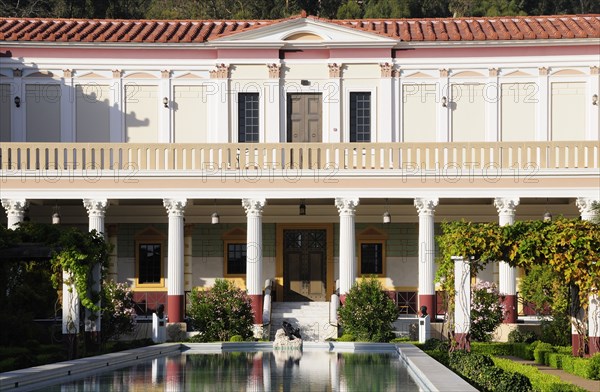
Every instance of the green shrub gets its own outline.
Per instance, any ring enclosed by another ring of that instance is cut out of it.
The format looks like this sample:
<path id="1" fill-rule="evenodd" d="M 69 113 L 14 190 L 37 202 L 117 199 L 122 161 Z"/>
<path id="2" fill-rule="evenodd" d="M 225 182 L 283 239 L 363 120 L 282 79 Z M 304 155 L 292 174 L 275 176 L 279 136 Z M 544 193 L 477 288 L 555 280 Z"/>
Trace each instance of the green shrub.
<path id="1" fill-rule="evenodd" d="M 448 342 L 440 340 L 435 338 L 433 338 L 426 340 L 426 341 L 423 345 L 422 350 L 426 351 L 430 351 L 434 350 L 443 351 L 447 352 L 449 350 L 449 346 Z"/>
<path id="2" fill-rule="evenodd" d="M 488 355 L 493 356 L 505 356 L 512 355 L 513 351 L 512 344 L 496 342 L 485 342 L 471 342 L 471 349 L 473 353 Z"/>
<path id="3" fill-rule="evenodd" d="M 568 383 L 562 382 L 559 377 L 545 373 L 540 372 L 536 367 L 519 363 L 506 359 L 494 357 L 493 360 L 496 366 L 508 372 L 513 372 L 521 374 L 529 379 L 531 386 L 531 390 L 538 392 L 556 391 L 554 392 L 562 391 L 585 392 L 585 390 L 583 389 Z"/>
<path id="4" fill-rule="evenodd" d="M 230 342 L 243 342 L 244 340 L 244 338 L 240 335 L 234 335 L 230 337 Z"/>
<path id="5" fill-rule="evenodd" d="M 589 377 L 588 378 L 596 380 L 600 380 L 600 353 L 597 353 L 589 359 L 588 372 Z"/>
<path id="6" fill-rule="evenodd" d="M 508 343 L 530 343 L 534 342 L 537 338 L 536 334 L 532 331 L 521 331 L 517 329 L 515 329 L 508 334 Z"/>
<path id="7" fill-rule="evenodd" d="M 536 345 L 524 343 L 513 343 L 512 346 L 512 355 L 516 356 L 523 359 L 529 360 L 533 360 L 534 358 L 533 353 L 535 346 Z"/>
<path id="8" fill-rule="evenodd" d="M 546 355 L 549 353 L 554 352 L 554 350 L 551 344 L 543 342 L 541 342 L 535 347 L 534 352 L 534 359 L 536 363 L 541 364 L 546 364 Z"/>
<path id="9" fill-rule="evenodd" d="M 561 369 L 562 367 L 562 358 L 566 355 L 556 352 L 557 353 L 551 352 L 546 355 L 546 361 L 548 365 L 549 366 L 554 368 Z"/>
<path id="10" fill-rule="evenodd" d="M 220 341 L 227 341 L 234 335 L 241 335 L 245 340 L 252 337 L 253 315 L 250 300 L 247 294 L 235 286 L 232 282 L 221 279 L 217 279 L 214 286 L 209 290 L 205 291 L 193 290 L 189 312 L 190 321 L 194 329 L 200 332 L 194 340 L 203 342 Z"/>
<path id="11" fill-rule="evenodd" d="M 346 296 L 345 303 L 339 310 L 339 321 L 345 333 L 349 333 L 355 336 L 358 341 L 364 341 L 387 342 L 393 338 L 391 323 L 398 318 L 398 310 L 395 304 L 384 291 L 379 281 L 374 278 L 363 278 L 359 282 L 352 287 Z"/>
<path id="12" fill-rule="evenodd" d="M 344 333 L 342 336 L 337 339 L 337 341 L 342 342 L 353 342 L 356 340 L 355 336 L 349 333 Z"/>
<path id="13" fill-rule="evenodd" d="M 399 343 L 410 342 L 410 338 L 408 337 L 397 337 L 391 340 L 390 339 L 390 343 Z"/>

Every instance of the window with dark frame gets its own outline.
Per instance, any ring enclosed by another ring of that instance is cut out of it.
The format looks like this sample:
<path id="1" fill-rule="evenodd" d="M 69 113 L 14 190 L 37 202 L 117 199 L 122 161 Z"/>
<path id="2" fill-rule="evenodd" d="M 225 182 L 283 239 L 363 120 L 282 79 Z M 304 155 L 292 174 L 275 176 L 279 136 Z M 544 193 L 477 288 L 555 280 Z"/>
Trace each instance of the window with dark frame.
<path id="1" fill-rule="evenodd" d="M 238 93 L 238 142 L 242 143 L 246 142 L 250 143 L 255 142 L 259 142 L 259 93 Z"/>
<path id="2" fill-rule="evenodd" d="M 371 142 L 371 92 L 350 92 L 350 142 Z"/>
<path id="3" fill-rule="evenodd" d="M 373 274 L 377 275 L 383 273 L 383 243 L 361 243 L 361 258 L 360 256 L 361 264 L 361 274 Z"/>
<path id="4" fill-rule="evenodd" d="M 152 284 L 161 283 L 161 243 L 142 243 L 138 245 L 138 284 Z"/>
<path id="5" fill-rule="evenodd" d="M 246 243 L 227 243 L 227 274 L 234 275 L 238 275 L 246 274 L 246 252 L 247 248 Z"/>

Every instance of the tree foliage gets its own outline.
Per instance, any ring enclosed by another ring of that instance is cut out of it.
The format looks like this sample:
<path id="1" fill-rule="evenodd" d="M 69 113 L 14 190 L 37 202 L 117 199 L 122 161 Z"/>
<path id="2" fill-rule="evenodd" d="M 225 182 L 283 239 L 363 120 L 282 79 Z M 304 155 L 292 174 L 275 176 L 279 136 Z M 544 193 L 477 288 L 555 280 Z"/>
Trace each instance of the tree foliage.
<path id="1" fill-rule="evenodd" d="M 383 290 L 380 282 L 374 278 L 363 278 L 359 282 L 352 287 L 346 296 L 345 303 L 339 310 L 339 321 L 344 330 L 344 334 L 351 334 L 359 341 L 367 341 L 383 342 L 391 340 L 391 323 L 398 317 L 398 310 L 393 302 Z"/>
<path id="2" fill-rule="evenodd" d="M 572 14 L 600 13 L 600 2 L 593 0 L 418 0 L 273 0 L 33 0 L 0 0 L 0 15 L 14 17 L 112 18 L 126 19 L 143 18 L 168 19 L 277 19 L 299 14 L 304 9 L 308 14 L 328 18 L 374 18 L 476 16 Z"/>

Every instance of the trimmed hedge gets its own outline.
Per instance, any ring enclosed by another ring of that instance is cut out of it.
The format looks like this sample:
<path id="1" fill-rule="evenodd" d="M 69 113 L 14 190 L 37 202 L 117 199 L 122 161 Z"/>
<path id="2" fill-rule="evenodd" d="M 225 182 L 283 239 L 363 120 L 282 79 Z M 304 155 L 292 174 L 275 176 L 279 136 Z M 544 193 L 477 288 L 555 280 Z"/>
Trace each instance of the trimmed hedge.
<path id="1" fill-rule="evenodd" d="M 513 344 L 507 343 L 501 343 L 495 342 L 491 343 L 479 342 L 471 342 L 471 351 L 474 353 L 487 355 L 494 356 L 506 356 L 513 355 Z"/>
<path id="2" fill-rule="evenodd" d="M 547 364 L 546 361 L 546 356 L 550 353 L 556 352 L 555 351 L 550 343 L 541 342 L 536 345 L 536 346 L 533 353 L 535 362 L 543 365 Z"/>
<path id="3" fill-rule="evenodd" d="M 512 355 L 513 355 L 526 360 L 534 360 L 534 349 L 531 344 L 523 343 L 513 343 L 512 346 Z"/>
<path id="4" fill-rule="evenodd" d="M 569 383 L 562 382 L 559 377 L 547 374 L 541 372 L 535 367 L 518 363 L 508 359 L 498 358 L 493 358 L 493 361 L 496 366 L 508 372 L 516 372 L 528 378 L 531 384 L 533 391 L 545 392 L 552 391 L 556 392 L 560 391 L 571 392 L 584 392 L 586 390 Z"/>

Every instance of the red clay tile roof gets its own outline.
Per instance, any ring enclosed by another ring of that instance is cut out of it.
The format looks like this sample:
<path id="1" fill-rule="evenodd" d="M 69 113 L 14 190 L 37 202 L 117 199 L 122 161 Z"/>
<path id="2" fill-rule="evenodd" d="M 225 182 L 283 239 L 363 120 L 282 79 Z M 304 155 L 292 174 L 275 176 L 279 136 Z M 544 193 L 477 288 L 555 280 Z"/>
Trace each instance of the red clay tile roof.
<path id="1" fill-rule="evenodd" d="M 301 17 L 295 16 L 290 18 L 277 20 L 220 21 L 202 20 L 173 20 L 169 21 L 149 20 L 92 20 L 0 18 L 0 41 L 29 41 L 36 42 L 47 41 L 66 42 L 157 43 L 200 43 Z M 532 40 L 541 39 L 600 38 L 600 15 L 568 15 L 557 16 L 421 19 L 397 19 L 331 20 L 308 16 L 312 19 L 356 29 L 407 42 L 456 41 Z"/>

